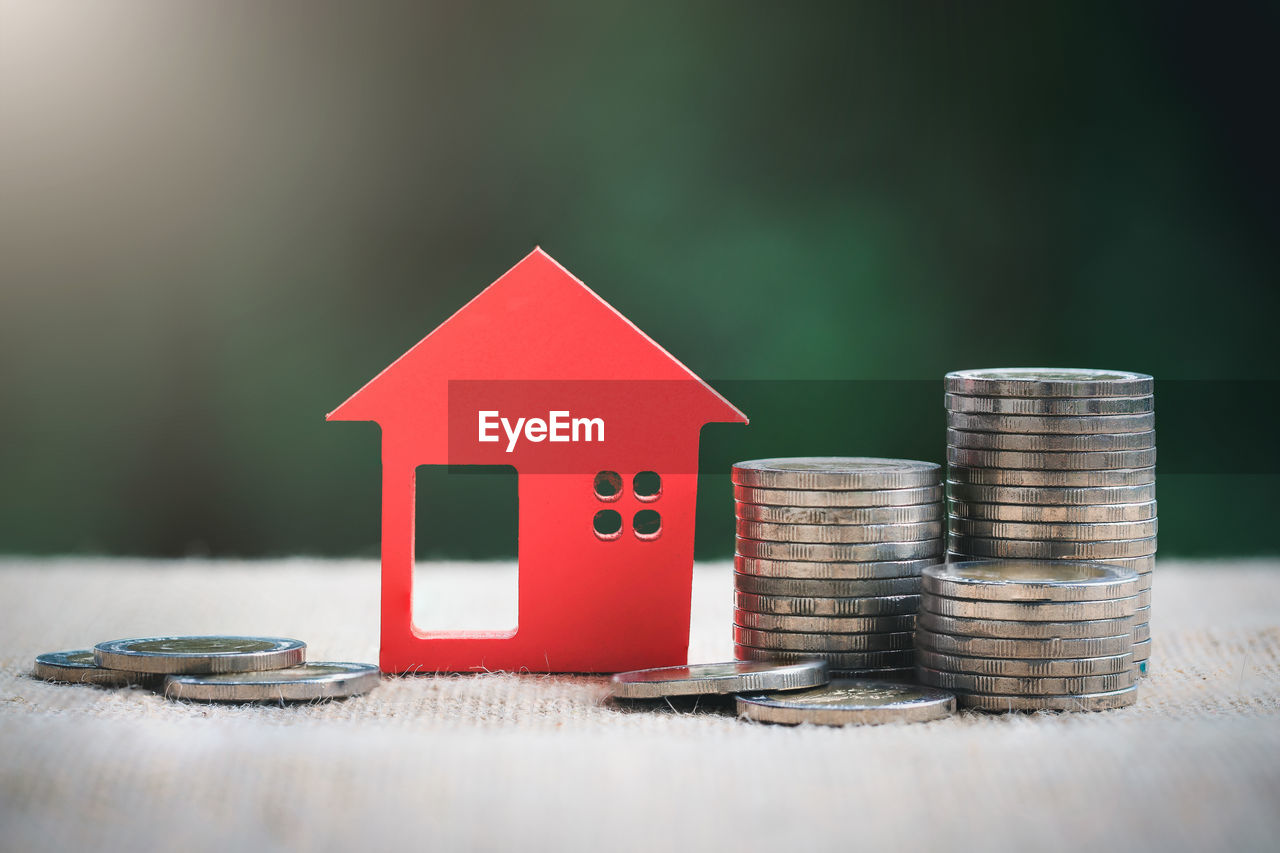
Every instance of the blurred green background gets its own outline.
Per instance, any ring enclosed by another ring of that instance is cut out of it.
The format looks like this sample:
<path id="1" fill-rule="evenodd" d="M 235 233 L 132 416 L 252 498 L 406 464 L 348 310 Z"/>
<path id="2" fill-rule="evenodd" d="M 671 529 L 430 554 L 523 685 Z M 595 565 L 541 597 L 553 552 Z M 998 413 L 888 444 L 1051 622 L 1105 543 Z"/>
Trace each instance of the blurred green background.
<path id="1" fill-rule="evenodd" d="M 1276 321 L 1280 174 L 1275 108 L 1277 5 L 1209 8 L 1193 4 L 648 3 L 0 2 L 0 552 L 181 555 L 376 554 L 378 537 L 379 433 L 375 425 L 325 424 L 322 416 L 538 244 L 752 416 L 752 426 L 705 429 L 698 555 L 725 556 L 733 549 L 728 465 L 737 458 L 834 453 L 943 459 L 942 373 L 961 367 L 1056 365 L 1144 370 L 1157 376 L 1162 555 L 1276 554 Z M 423 552 L 477 557 L 513 552 L 511 482 L 436 473 L 420 488 Z"/>

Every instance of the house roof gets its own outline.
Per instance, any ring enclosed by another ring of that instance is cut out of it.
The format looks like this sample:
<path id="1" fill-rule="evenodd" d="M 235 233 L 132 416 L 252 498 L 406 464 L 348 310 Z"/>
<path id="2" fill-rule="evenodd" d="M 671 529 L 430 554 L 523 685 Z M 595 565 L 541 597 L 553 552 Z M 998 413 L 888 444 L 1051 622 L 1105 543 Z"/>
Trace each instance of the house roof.
<path id="1" fill-rule="evenodd" d="M 708 422 L 748 422 L 745 415 L 541 249 L 537 248 L 329 414 L 327 420 L 380 420 L 404 409 L 405 395 L 441 397 L 449 380 L 690 380 L 705 388 Z"/>

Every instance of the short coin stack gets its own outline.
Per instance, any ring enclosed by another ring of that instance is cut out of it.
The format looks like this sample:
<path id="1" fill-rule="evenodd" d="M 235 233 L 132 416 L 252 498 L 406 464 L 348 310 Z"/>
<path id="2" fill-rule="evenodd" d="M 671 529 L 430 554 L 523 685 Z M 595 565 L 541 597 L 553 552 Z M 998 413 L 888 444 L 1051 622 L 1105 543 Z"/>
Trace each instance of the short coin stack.
<path id="1" fill-rule="evenodd" d="M 1153 378 L 1147 374 L 1083 369 L 1008 368 L 958 371 L 947 374 L 949 547 L 954 559 L 1026 558 L 1100 561 L 1130 567 L 1140 575 L 1140 598 L 1134 646 L 1135 666 L 1144 674 L 1150 653 L 1149 608 L 1157 536 Z"/>
<path id="2" fill-rule="evenodd" d="M 853 457 L 803 457 L 740 462 L 733 467 L 737 524 L 734 627 L 735 655 L 739 660 L 788 661 L 817 658 L 827 661 L 833 672 L 866 677 L 911 677 L 914 618 L 919 602 L 921 569 L 940 561 L 944 552 L 941 469 L 936 463 L 907 460 Z"/>
<path id="3" fill-rule="evenodd" d="M 1133 665 L 1132 630 L 1140 577 L 1131 569 L 1099 563 L 1033 560 L 997 560 L 940 564 L 923 571 L 921 609 L 917 619 L 917 671 L 919 682 L 957 693 L 959 705 L 990 711 L 1039 710 L 1104 710 L 1132 705 L 1137 699 L 1137 674 Z"/>
<path id="4" fill-rule="evenodd" d="M 94 649 L 43 654 L 36 657 L 34 676 L 50 681 L 115 686 L 141 685 L 152 688 L 169 698 L 202 701 L 250 702 L 269 701 L 307 701 L 354 696 L 371 690 L 381 680 L 377 666 L 340 662 L 306 663 L 306 643 L 288 638 L 234 636 L 141 637 L 100 643 Z"/>

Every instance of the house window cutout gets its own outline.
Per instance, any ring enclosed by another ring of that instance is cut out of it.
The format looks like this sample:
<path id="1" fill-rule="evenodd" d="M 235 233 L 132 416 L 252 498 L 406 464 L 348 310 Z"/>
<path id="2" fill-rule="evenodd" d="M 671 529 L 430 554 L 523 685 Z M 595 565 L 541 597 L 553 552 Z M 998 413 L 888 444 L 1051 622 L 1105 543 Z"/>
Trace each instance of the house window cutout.
<path id="1" fill-rule="evenodd" d="M 518 625 L 518 477 L 514 466 L 468 466 L 426 465 L 415 468 L 415 555 L 411 604 L 413 626 L 420 631 L 513 631 Z M 438 569 L 442 563 L 453 563 L 454 568 L 465 561 L 464 583 L 448 582 Z"/>
<path id="2" fill-rule="evenodd" d="M 657 511 L 649 509 L 637 511 L 633 518 L 633 527 L 636 537 L 642 540 L 649 541 L 657 539 L 661 533 L 661 516 Z"/>
<path id="3" fill-rule="evenodd" d="M 655 501 L 661 496 L 662 486 L 661 476 L 653 471 L 643 471 L 636 474 L 633 479 L 633 492 L 636 498 L 643 502 Z"/>
<path id="4" fill-rule="evenodd" d="M 608 502 L 618 500 L 622 494 L 622 478 L 618 473 L 611 471 L 601 471 L 595 476 L 594 485 L 595 496 L 600 500 Z"/>
<path id="5" fill-rule="evenodd" d="M 606 541 L 616 540 L 620 537 L 622 528 L 622 517 L 616 510 L 600 510 L 595 515 L 593 521 L 593 528 L 597 537 Z"/>

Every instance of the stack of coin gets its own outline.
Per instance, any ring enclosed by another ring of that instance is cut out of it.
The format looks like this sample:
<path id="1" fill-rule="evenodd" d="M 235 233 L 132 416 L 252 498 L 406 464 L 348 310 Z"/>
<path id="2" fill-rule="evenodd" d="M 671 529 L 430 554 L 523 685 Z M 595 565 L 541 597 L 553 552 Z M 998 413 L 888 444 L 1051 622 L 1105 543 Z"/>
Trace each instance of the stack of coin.
<path id="1" fill-rule="evenodd" d="M 306 643 L 288 638 L 234 636 L 136 637 L 99 643 L 94 649 L 41 654 L 35 659 L 34 676 L 50 681 L 115 686 L 139 685 L 152 688 L 170 698 L 203 701 L 247 702 L 270 701 L 307 701 L 354 696 L 371 690 L 381 680 L 377 666 L 340 662 L 306 663 Z"/>
<path id="2" fill-rule="evenodd" d="M 1150 653 L 1149 606 L 1157 536 L 1153 378 L 1147 374 L 1083 369 L 1012 368 L 958 371 L 947 374 L 949 549 L 954 559 L 1028 558 L 1102 561 L 1131 568 L 1140 574 L 1140 604 L 1134 636 L 1135 667 L 1144 675 Z"/>
<path id="3" fill-rule="evenodd" d="M 787 661 L 815 658 L 825 660 L 835 674 L 891 678 L 912 677 L 914 615 L 918 607 L 921 569 L 941 560 L 944 552 L 941 467 L 934 463 L 892 459 L 836 457 L 808 457 L 740 462 L 733 467 L 737 524 L 734 627 L 735 655 L 740 660 Z"/>
<path id="4" fill-rule="evenodd" d="M 1139 575 L 1131 569 L 1107 564 L 1054 560 L 997 560 L 940 564 L 923 570 L 921 608 L 916 622 L 917 674 L 921 683 L 953 691 L 963 706 L 992 711 L 1033 710 L 1102 710 L 1132 705 L 1137 699 L 1137 673 L 1133 665 L 1132 627 L 1138 599 Z"/>

